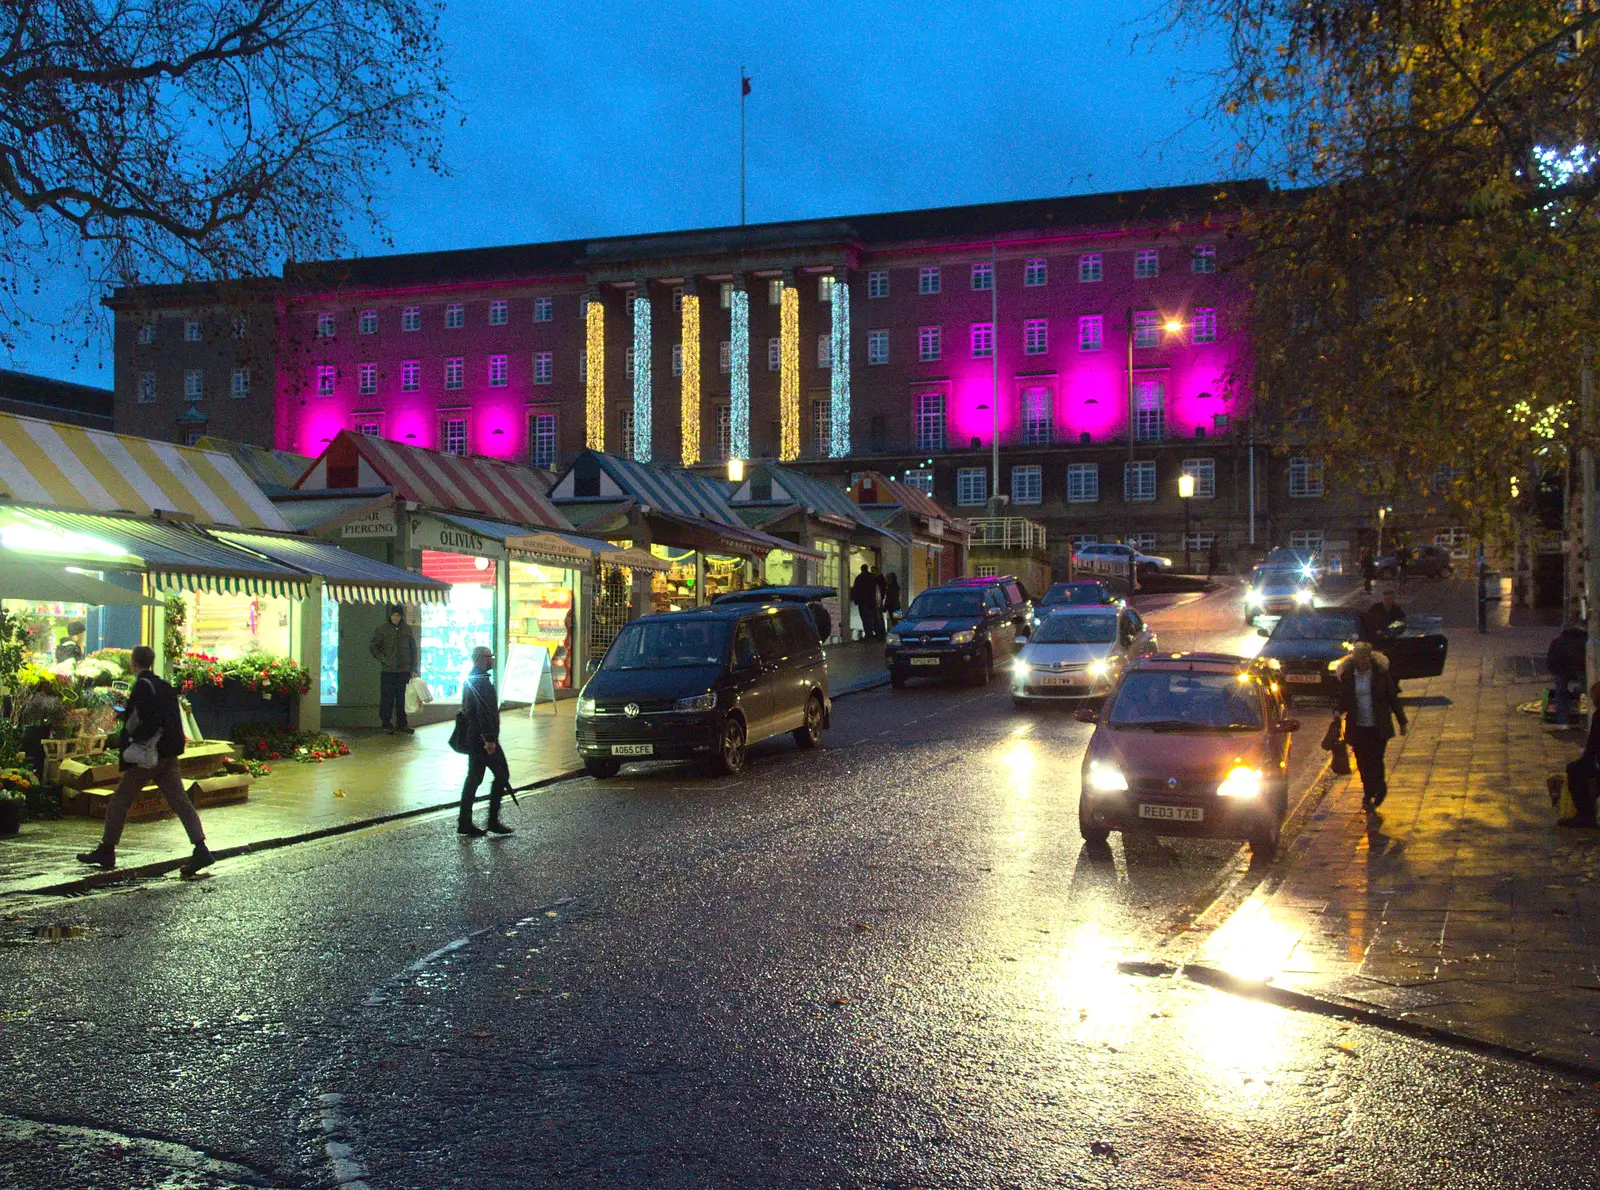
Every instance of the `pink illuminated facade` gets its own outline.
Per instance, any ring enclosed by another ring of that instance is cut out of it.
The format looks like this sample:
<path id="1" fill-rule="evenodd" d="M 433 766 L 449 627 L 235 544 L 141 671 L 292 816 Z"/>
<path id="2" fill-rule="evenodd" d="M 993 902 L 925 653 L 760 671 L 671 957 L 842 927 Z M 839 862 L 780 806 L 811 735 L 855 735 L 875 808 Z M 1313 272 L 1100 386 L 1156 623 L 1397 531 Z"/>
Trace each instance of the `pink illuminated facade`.
<path id="1" fill-rule="evenodd" d="M 230 436 L 315 456 L 343 429 L 411 445 L 558 466 L 598 438 L 615 454 L 648 450 L 651 461 L 719 469 L 729 454 L 780 458 L 841 483 L 870 468 L 924 488 L 957 515 L 983 516 L 996 486 L 990 450 L 997 426 L 1001 450 L 997 489 L 1013 514 L 1044 522 L 1059 552 L 1072 537 L 1123 538 L 1169 553 L 1183 549 L 1179 475 L 1194 475 L 1190 544 L 1203 554 L 1214 537 L 1228 554 L 1253 539 L 1260 545 L 1316 538 L 1335 549 L 1350 515 L 1327 508 L 1319 465 L 1252 440 L 1249 330 L 1237 266 L 1246 252 L 1239 231 L 1244 212 L 1270 200 L 1265 183 L 1245 182 L 598 240 L 351 260 L 290 268 L 252 319 L 271 319 L 270 368 L 238 406 L 211 392 L 195 403 L 181 391 L 183 341 L 141 342 L 138 331 L 160 306 L 202 308 L 198 294 L 185 288 L 116 297 L 119 428 L 169 438 L 223 410 Z M 748 374 L 736 368 L 741 337 L 748 338 Z M 685 350 L 685 330 L 698 331 L 698 351 Z M 591 348 L 604 356 L 591 378 Z"/>

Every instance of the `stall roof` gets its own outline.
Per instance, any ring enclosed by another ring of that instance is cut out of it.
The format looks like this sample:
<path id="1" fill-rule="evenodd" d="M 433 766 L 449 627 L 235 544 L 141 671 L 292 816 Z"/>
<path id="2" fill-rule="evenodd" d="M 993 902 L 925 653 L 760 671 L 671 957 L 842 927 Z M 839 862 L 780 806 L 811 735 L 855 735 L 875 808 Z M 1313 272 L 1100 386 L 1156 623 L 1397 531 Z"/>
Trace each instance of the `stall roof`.
<path id="1" fill-rule="evenodd" d="M 275 450 L 251 444 L 236 442 L 207 435 L 198 439 L 193 445 L 198 449 L 224 454 L 234 459 L 248 476 L 264 490 L 271 492 L 292 489 L 313 463 L 311 458 L 290 452 Z"/>
<path id="2" fill-rule="evenodd" d="M 882 535 L 900 544 L 908 544 L 910 539 L 864 516 L 859 505 L 852 500 L 848 491 L 794 469 L 769 461 L 756 462 L 728 501 L 736 508 L 773 508 L 783 506 L 798 506 L 815 516 L 826 518 Z"/>
<path id="3" fill-rule="evenodd" d="M 406 445 L 342 430 L 296 485 L 299 490 L 391 487 L 399 498 L 418 505 L 529 526 L 564 530 L 572 527 L 548 500 L 541 473 L 523 466 L 480 456 L 463 457 Z"/>
<path id="4" fill-rule="evenodd" d="M 0 413 L 0 497 L 24 504 L 84 512 L 125 513 L 148 516 L 162 512 L 181 515 L 203 526 L 282 530 L 289 528 L 268 498 L 233 458 L 225 454 L 104 431 Z"/>
<path id="5" fill-rule="evenodd" d="M 62 565 L 41 561 L 23 561 L 11 556 L 0 571 L 0 598 L 110 606 L 158 605 L 160 601 Z"/>
<path id="6" fill-rule="evenodd" d="M 287 493 L 275 501 L 280 512 L 294 531 L 306 531 L 375 507 L 392 496 L 388 488 L 352 493 L 341 492 L 321 496 L 311 493 L 312 498 L 302 498 L 308 494 L 297 492 Z"/>
<path id="7" fill-rule="evenodd" d="M 632 497 L 642 509 L 734 526 L 741 523 L 728 504 L 726 485 L 709 477 L 678 468 L 661 467 L 594 450 L 584 450 L 550 490 L 550 498 L 558 502 L 617 502 Z"/>
<path id="8" fill-rule="evenodd" d="M 0 541 L 8 551 L 103 570 L 137 570 L 149 573 L 154 587 L 176 590 L 189 589 L 298 598 L 306 594 L 305 575 L 300 571 L 215 538 L 191 524 L 130 517 L 79 513 L 50 508 L 0 507 Z"/>
<path id="9" fill-rule="evenodd" d="M 945 534 L 966 538 L 970 534 L 965 526 L 947 513 L 932 497 L 920 489 L 877 472 L 868 472 L 857 474 L 851 495 L 861 506 L 868 507 L 879 504 L 896 504 L 927 520 L 941 522 Z"/>
<path id="10" fill-rule="evenodd" d="M 441 603 L 447 601 L 449 585 L 319 540 L 275 534 L 237 532 L 217 530 L 212 536 L 325 580 L 325 591 L 330 598 L 340 603 Z"/>
<path id="11" fill-rule="evenodd" d="M 690 516 L 681 516 L 653 509 L 645 513 L 648 519 L 665 523 L 682 542 L 700 551 L 736 555 L 765 555 L 775 548 L 799 556 L 820 560 L 821 554 L 794 543 L 746 526 L 741 523 L 727 524 Z M 656 532 L 656 527 L 652 525 L 652 536 L 668 536 Z"/>

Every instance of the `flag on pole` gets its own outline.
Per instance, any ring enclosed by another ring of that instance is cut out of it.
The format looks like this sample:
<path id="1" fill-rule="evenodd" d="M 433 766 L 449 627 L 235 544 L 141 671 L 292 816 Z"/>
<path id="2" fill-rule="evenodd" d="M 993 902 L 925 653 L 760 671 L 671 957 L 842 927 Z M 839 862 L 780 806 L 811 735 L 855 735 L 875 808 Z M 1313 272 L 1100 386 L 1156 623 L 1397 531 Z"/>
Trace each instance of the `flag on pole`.
<path id="1" fill-rule="evenodd" d="M 742 76 L 742 84 L 741 97 L 748 96 L 751 92 L 751 78 L 747 76 Z"/>

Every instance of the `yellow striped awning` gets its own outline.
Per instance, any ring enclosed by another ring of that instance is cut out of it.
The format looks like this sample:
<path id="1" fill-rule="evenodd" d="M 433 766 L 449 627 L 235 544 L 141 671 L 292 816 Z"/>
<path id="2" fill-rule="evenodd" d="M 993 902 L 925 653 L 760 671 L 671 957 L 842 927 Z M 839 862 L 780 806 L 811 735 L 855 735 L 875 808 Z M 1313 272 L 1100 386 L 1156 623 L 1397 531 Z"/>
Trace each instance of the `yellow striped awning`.
<path id="1" fill-rule="evenodd" d="M 270 500 L 230 455 L 81 427 L 0 413 L 0 497 L 25 504 L 86 512 L 128 512 L 149 517 L 158 511 L 180 514 L 197 525 L 247 529 L 289 530 L 288 526 Z"/>

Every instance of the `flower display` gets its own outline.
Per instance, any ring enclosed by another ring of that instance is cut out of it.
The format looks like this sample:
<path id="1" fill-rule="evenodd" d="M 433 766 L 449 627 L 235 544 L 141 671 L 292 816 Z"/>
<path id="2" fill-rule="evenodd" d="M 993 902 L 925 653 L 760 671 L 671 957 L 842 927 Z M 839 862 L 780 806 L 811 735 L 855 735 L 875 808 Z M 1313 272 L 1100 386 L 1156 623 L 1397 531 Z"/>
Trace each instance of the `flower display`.
<path id="1" fill-rule="evenodd" d="M 39 787 L 39 780 L 30 769 L 18 767 L 0 768 L 0 800 L 11 801 L 25 801 L 29 792 Z"/>
<path id="2" fill-rule="evenodd" d="M 282 724 L 244 723 L 234 727 L 232 738 L 244 761 L 278 761 L 289 759 L 302 763 L 317 763 L 349 755 L 350 749 L 344 741 L 325 732 L 296 731 Z"/>
<path id="3" fill-rule="evenodd" d="M 310 690 L 311 680 L 309 670 L 287 658 L 258 654 L 226 661 L 209 654 L 190 652 L 173 669 L 173 680 L 182 692 L 189 693 L 204 687 L 221 688 L 229 681 L 236 682 L 249 692 L 285 696 L 304 694 Z"/>

